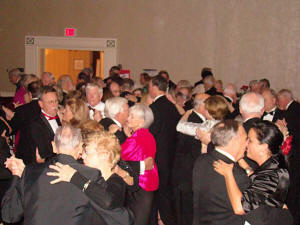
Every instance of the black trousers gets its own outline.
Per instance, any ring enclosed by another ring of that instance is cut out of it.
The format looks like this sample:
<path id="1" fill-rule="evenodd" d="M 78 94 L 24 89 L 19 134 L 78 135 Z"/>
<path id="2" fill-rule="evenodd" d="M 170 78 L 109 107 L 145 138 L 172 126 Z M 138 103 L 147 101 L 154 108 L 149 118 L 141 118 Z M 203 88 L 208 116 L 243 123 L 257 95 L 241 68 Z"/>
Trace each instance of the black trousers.
<path id="1" fill-rule="evenodd" d="M 170 173 L 169 171 L 165 171 L 159 170 L 159 188 L 158 190 L 154 192 L 154 199 L 153 206 L 151 214 L 151 220 L 150 224 L 153 225 L 157 225 L 158 223 L 158 212 L 159 210 L 161 220 L 163 221 L 164 225 L 175 225 L 176 223 L 175 208 L 175 203 L 173 191 L 173 188 L 171 184 L 171 180 L 169 175 Z"/>
<path id="2" fill-rule="evenodd" d="M 154 192 L 150 192 L 143 190 L 145 189 L 140 188 L 138 191 L 133 193 L 132 206 L 132 210 L 135 216 L 134 225 L 149 225 L 150 221 L 150 214 L 152 210 L 153 202 Z"/>
<path id="3" fill-rule="evenodd" d="M 187 183 L 183 183 L 174 188 L 175 200 L 175 207 L 176 213 L 177 225 L 192 225 L 193 223 L 193 193 L 191 185 Z"/>

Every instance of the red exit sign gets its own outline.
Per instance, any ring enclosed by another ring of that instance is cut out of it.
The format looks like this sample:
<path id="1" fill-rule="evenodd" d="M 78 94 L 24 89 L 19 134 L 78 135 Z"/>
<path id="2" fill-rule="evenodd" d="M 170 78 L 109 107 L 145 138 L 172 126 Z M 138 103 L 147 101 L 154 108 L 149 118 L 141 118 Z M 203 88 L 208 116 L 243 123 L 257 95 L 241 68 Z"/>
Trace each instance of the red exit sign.
<path id="1" fill-rule="evenodd" d="M 76 36 L 76 29 L 74 28 L 65 28 L 64 30 L 65 32 L 64 33 L 65 37 L 72 37 Z"/>

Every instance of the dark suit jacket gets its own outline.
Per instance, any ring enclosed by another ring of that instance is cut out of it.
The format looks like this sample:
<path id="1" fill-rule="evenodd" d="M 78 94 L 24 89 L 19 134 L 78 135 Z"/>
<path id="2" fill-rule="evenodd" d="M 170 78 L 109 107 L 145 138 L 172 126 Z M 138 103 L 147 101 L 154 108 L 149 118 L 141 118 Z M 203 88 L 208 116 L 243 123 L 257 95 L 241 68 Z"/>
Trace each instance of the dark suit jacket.
<path id="1" fill-rule="evenodd" d="M 173 186 L 181 186 L 181 188 L 188 189 L 188 191 L 192 191 L 192 173 L 195 160 L 197 159 L 201 152 L 202 145 L 200 141 L 191 136 L 180 133 L 178 133 L 177 136 L 178 143 L 177 144 L 173 169 Z M 201 123 L 204 121 L 193 111 L 188 118 L 187 122 Z"/>
<path id="2" fill-rule="evenodd" d="M 285 118 L 286 120 L 289 133 L 289 134 L 293 136 L 293 139 L 292 144 L 294 149 L 292 151 L 292 156 L 293 160 L 295 160 L 299 161 L 300 159 L 300 151 L 299 153 L 300 147 L 300 132 L 299 134 L 300 128 L 300 105 L 298 102 L 294 101 L 293 101 L 288 108 L 285 113 Z"/>
<path id="3" fill-rule="evenodd" d="M 217 95 L 221 95 L 222 96 L 224 95 L 220 92 L 217 92 L 217 89 L 214 87 L 211 88 L 205 92 L 207 94 L 212 96 Z"/>
<path id="4" fill-rule="evenodd" d="M 218 152 L 214 150 L 208 153 L 200 155 L 196 161 L 194 166 L 193 175 L 194 208 L 194 225 L 244 225 L 244 220 L 242 216 L 235 215 L 233 212 L 226 188 L 225 180 L 223 176 L 214 171 L 213 166 L 213 162 L 220 159 L 228 163 L 233 163 L 231 160 Z M 241 191 L 248 187 L 249 183 L 249 179 L 244 170 L 235 164 L 233 171 L 236 181 Z"/>
<path id="5" fill-rule="evenodd" d="M 38 104 L 38 100 L 32 100 L 31 102 L 20 106 L 16 108 L 14 116 L 9 123 L 12 128 L 14 133 L 19 130 L 26 130 L 34 118 L 35 118 L 40 114 L 41 110 L 39 105 Z"/>
<path id="6" fill-rule="evenodd" d="M 43 225 L 64 224 L 73 225 L 89 224 L 89 220 L 91 217 L 92 209 L 88 197 L 78 188 L 74 185 L 67 182 L 61 182 L 54 185 L 50 184 L 54 177 L 47 176 L 46 173 L 50 171 L 49 165 L 58 162 L 69 165 L 77 170 L 86 177 L 94 181 L 99 175 L 99 171 L 84 166 L 80 164 L 73 158 L 70 156 L 61 154 L 56 156 L 47 162 L 42 164 L 32 164 L 27 166 L 24 171 L 21 179 L 15 176 L 12 185 L 4 197 L 2 203 L 2 212 L 3 220 L 10 223 L 20 221 L 24 215 L 24 225 Z"/>
<path id="7" fill-rule="evenodd" d="M 284 117 L 285 112 L 276 107 L 272 121 L 274 123 L 278 120 L 282 120 Z M 264 116 L 268 114 L 265 112 L 262 117 L 261 119 L 263 119 Z"/>
<path id="8" fill-rule="evenodd" d="M 51 157 L 54 155 L 51 143 L 53 140 L 55 135 L 48 121 L 43 114 L 39 114 L 35 119 L 31 121 L 31 123 L 28 127 L 28 132 L 26 137 L 26 141 L 27 142 L 22 145 L 20 145 L 16 155 L 19 158 L 23 159 L 23 160 L 26 165 L 32 163 L 36 162 L 36 148 L 38 148 L 39 153 L 42 158 L 46 158 Z M 57 122 L 59 126 L 62 126 L 58 118 Z"/>
<path id="9" fill-rule="evenodd" d="M 0 201 L 1 201 L 3 196 L 7 190 L 9 188 L 12 177 L 12 175 L 10 171 L 5 167 L 5 161 L 11 156 L 9 148 L 4 137 L 0 137 Z M 0 221 L 2 221 L 1 219 L 1 215 L 0 217 Z"/>
<path id="10" fill-rule="evenodd" d="M 177 110 L 173 103 L 172 103 L 164 96 L 160 96 L 155 102 L 150 105 L 150 107 L 154 115 L 154 121 L 150 127 L 149 130 L 153 135 L 155 139 L 157 148 L 156 155 L 156 161 L 160 178 L 160 185 L 163 182 L 170 183 L 170 174 L 174 158 L 174 154 L 176 146 L 176 126 L 180 118 L 180 115 Z"/>
<path id="11" fill-rule="evenodd" d="M 30 137 L 30 130 L 29 128 L 34 119 L 35 119 L 40 115 L 41 111 L 41 110 L 38 104 L 38 100 L 33 100 L 31 102 L 18 107 L 17 108 L 15 112 L 14 116 L 10 122 L 10 124 L 13 130 L 14 135 L 15 134 L 19 131 L 19 142 L 17 143 L 16 150 L 17 150 L 16 155 L 18 158 L 22 158 L 27 165 L 30 161 L 31 163 L 33 159 L 32 157 L 27 158 L 24 154 L 27 154 L 24 152 L 32 143 Z"/>
<path id="12" fill-rule="evenodd" d="M 109 127 L 113 124 L 117 125 L 116 124 L 112 119 L 108 118 L 105 118 L 101 120 L 100 123 L 104 128 L 107 132 L 109 129 Z M 119 129 L 115 134 L 115 135 L 118 139 L 121 145 L 122 144 L 123 144 L 127 138 L 127 137 L 124 132 L 122 128 L 121 132 Z"/>

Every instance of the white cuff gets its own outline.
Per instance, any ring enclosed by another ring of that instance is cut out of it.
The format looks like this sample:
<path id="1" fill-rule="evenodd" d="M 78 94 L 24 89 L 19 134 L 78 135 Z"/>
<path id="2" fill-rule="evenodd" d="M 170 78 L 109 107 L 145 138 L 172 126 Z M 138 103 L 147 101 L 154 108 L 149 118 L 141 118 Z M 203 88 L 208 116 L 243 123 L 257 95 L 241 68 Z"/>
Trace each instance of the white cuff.
<path id="1" fill-rule="evenodd" d="M 140 175 L 144 175 L 145 171 L 145 162 L 144 161 L 140 161 Z"/>

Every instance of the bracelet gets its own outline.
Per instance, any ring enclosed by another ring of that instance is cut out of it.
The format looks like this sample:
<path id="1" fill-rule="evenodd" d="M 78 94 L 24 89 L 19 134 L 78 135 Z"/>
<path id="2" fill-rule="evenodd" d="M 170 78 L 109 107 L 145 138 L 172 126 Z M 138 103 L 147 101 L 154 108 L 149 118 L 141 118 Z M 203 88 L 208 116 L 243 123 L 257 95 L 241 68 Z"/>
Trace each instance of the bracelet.
<path id="1" fill-rule="evenodd" d="M 82 191 L 85 192 L 89 185 L 91 181 L 92 180 L 88 180 L 83 186 L 83 187 Z"/>
<path id="2" fill-rule="evenodd" d="M 246 174 L 248 175 L 253 172 L 253 169 L 251 167 L 247 167 L 246 169 L 245 167 Z"/>

